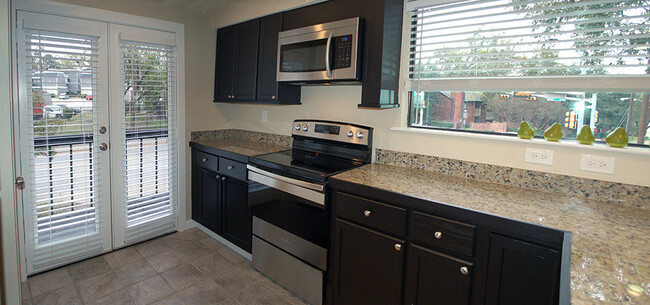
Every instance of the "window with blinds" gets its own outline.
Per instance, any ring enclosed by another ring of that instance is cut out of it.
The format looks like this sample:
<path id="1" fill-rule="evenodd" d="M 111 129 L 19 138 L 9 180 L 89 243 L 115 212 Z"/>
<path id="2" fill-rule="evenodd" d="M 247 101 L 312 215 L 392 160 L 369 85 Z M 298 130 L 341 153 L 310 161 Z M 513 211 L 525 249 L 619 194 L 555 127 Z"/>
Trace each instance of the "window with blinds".
<path id="1" fill-rule="evenodd" d="M 25 212 L 25 218 L 29 217 L 30 226 L 25 229 L 33 236 L 30 248 L 32 252 L 30 268 L 37 269 L 58 264 L 76 258 L 103 252 L 101 234 L 103 217 L 100 207 L 104 204 L 98 195 L 104 181 L 100 181 L 97 169 L 104 160 L 96 152 L 94 137 L 97 127 L 95 103 L 104 97 L 97 91 L 98 69 L 98 37 L 94 37 L 38 30 L 25 30 L 25 48 L 27 75 L 28 98 L 32 105 L 26 124 L 30 140 L 26 141 L 29 158 L 30 191 L 27 199 L 31 206 L 31 212 Z"/>
<path id="2" fill-rule="evenodd" d="M 649 117 L 648 96 L 650 77 L 650 3 L 646 1 L 590 0 L 574 1 L 550 0 L 468 0 L 464 1 L 432 0 L 409 1 L 407 8 L 410 15 L 409 68 L 408 86 L 411 91 L 409 126 L 505 133 L 513 133 L 522 120 L 532 121 L 540 131 L 554 123 L 562 123 L 566 135 L 573 137 L 582 126 L 589 125 L 600 138 L 616 127 L 626 127 L 631 140 L 644 144 Z"/>
<path id="3" fill-rule="evenodd" d="M 174 210 L 176 205 L 175 199 L 176 183 L 174 175 L 176 160 L 174 143 L 175 131 L 175 47 L 131 41 L 120 40 L 122 98 L 121 127 L 123 144 L 124 195 L 126 199 L 125 212 L 125 243 L 129 244 L 135 241 L 146 239 L 163 232 L 174 230 L 176 223 Z"/>

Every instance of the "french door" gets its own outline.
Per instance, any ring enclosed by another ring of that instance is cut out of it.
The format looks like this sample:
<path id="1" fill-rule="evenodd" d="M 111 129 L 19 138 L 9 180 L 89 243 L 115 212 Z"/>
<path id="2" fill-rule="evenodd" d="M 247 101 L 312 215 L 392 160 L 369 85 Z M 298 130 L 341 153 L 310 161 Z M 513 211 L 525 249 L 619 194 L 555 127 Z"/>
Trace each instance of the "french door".
<path id="1" fill-rule="evenodd" d="M 40 272 L 176 230 L 176 188 L 175 105 L 176 101 L 175 56 L 175 38 L 171 33 L 112 25 L 107 23 L 20 11 L 17 18 L 18 94 L 20 169 L 26 183 L 22 193 L 23 243 L 28 274 Z"/>

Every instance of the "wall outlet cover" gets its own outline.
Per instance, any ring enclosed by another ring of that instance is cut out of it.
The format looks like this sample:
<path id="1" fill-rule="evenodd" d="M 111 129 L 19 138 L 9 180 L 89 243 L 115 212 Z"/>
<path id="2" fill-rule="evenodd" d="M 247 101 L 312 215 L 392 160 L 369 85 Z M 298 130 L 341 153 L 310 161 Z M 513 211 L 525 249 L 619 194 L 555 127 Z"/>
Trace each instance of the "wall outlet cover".
<path id="1" fill-rule="evenodd" d="M 553 165 L 553 150 L 540 149 L 530 148 L 525 148 L 525 162 L 546 165 Z"/>
<path id="2" fill-rule="evenodd" d="M 586 154 L 582 154 L 580 161 L 580 169 L 584 171 L 588 171 L 609 174 L 614 174 L 614 163 L 615 159 L 610 157 L 598 156 Z"/>

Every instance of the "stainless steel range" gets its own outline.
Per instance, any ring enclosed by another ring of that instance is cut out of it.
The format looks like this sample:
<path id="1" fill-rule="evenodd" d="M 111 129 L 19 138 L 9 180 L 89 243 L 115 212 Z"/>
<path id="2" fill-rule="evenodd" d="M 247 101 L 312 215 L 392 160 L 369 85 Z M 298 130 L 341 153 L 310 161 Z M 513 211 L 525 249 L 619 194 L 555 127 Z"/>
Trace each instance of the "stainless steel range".
<path id="1" fill-rule="evenodd" d="M 253 233 L 252 264 L 254 268 L 296 294 L 311 304 L 323 304 L 324 275 L 327 269 L 327 251 L 329 244 L 328 212 L 325 188 L 329 177 L 336 174 L 371 162 L 372 134 L 373 129 L 369 127 L 339 122 L 312 120 L 295 120 L 292 131 L 293 142 L 291 150 L 261 155 L 251 159 L 248 166 L 249 192 L 249 204 L 252 208 L 253 220 Z"/>

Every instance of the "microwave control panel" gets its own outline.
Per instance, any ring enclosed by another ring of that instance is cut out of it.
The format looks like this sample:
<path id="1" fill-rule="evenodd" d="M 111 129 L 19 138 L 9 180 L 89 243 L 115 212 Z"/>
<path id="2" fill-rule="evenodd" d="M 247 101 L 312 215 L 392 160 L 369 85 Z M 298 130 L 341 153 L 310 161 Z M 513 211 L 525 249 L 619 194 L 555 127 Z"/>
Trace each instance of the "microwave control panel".
<path id="1" fill-rule="evenodd" d="M 352 41 L 352 35 L 347 35 L 345 36 L 338 36 L 334 38 L 334 62 L 333 69 L 346 68 L 351 67 Z"/>

